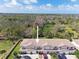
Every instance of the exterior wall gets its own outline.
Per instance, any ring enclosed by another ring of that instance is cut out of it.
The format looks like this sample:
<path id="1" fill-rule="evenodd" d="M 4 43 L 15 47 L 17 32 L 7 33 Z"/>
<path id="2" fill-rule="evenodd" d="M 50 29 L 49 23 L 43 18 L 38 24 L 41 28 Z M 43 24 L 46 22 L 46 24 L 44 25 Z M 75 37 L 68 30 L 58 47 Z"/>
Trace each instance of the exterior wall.
<path id="1" fill-rule="evenodd" d="M 74 48 L 73 46 L 72 49 L 73 48 L 75 49 L 71 50 L 67 49 L 67 47 L 61 47 L 63 48 L 56 47 L 59 49 L 55 50 L 51 48 L 53 48 L 55 47 L 50 47 L 50 48 L 46 47 L 42 47 L 42 48 L 43 49 L 39 50 L 36 48 L 33 49 L 32 47 L 32 49 L 27 47 L 25 47 L 25 49 L 20 48 L 22 49 L 20 50 L 28 53 L 32 53 L 35 54 L 40 52 L 47 53 L 51 53 L 55 52 L 66 53 L 66 54 L 68 53 L 72 53 L 77 49 Z M 69 45 L 69 48 L 71 48 L 71 45 L 70 47 Z"/>
<path id="2" fill-rule="evenodd" d="M 65 39 L 58 39 L 52 40 L 54 39 L 50 40 L 52 39 L 46 39 L 44 40 L 40 39 L 38 43 L 38 45 L 35 40 L 36 39 L 24 39 L 22 43 L 21 44 L 22 51 L 25 51 L 29 53 L 34 53 L 41 52 L 45 53 L 58 52 L 62 52 L 60 53 L 64 52 L 67 53 L 71 53 L 75 51 L 76 50 L 73 44 L 71 44 L 71 42 L 69 40 Z"/>

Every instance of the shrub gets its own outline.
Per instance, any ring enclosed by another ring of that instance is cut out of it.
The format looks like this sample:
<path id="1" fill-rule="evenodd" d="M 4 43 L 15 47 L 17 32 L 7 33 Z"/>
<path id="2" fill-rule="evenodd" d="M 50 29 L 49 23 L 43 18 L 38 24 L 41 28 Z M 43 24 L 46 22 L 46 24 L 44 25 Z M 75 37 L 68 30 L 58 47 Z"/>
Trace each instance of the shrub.
<path id="1" fill-rule="evenodd" d="M 1 50 L 0 53 L 1 54 L 5 53 L 7 51 L 5 50 Z"/>

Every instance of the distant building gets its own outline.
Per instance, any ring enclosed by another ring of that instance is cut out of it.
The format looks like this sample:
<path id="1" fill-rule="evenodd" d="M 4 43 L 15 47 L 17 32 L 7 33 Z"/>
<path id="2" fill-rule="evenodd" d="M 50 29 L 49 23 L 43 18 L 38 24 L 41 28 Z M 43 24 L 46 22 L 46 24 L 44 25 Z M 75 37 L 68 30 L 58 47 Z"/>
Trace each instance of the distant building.
<path id="1" fill-rule="evenodd" d="M 21 45 L 20 43 L 21 49 L 19 49 L 23 52 L 30 53 L 50 53 L 54 52 L 67 53 L 73 53 L 76 49 L 71 43 L 69 40 L 65 39 L 40 39 L 38 43 L 37 43 L 35 39 L 24 39 L 21 43 Z"/>

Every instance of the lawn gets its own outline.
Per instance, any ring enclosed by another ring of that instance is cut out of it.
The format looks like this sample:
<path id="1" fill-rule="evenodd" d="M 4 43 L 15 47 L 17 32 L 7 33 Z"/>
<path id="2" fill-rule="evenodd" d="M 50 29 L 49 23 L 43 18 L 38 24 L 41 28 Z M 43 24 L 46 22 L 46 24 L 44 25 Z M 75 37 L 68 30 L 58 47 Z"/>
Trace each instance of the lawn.
<path id="1" fill-rule="evenodd" d="M 5 50 L 9 50 L 13 45 L 13 43 L 9 40 L 0 40 L 0 50 L 4 50 L 3 49 Z"/>
<path id="2" fill-rule="evenodd" d="M 0 40 L 0 57 L 2 57 L 2 55 L 6 53 L 8 50 L 9 52 L 9 50 L 13 45 L 12 41 L 8 40 Z M 6 51 L 3 53 L 1 53 L 2 50 Z"/>
<path id="3" fill-rule="evenodd" d="M 51 53 L 53 54 L 49 54 L 51 55 L 51 59 L 58 59 L 57 55 L 55 54 L 57 53 Z"/>
<path id="4" fill-rule="evenodd" d="M 77 51 L 79 50 L 75 51 L 74 55 L 76 55 L 78 59 L 79 59 L 79 51 Z"/>
<path id="5" fill-rule="evenodd" d="M 19 52 L 20 46 L 20 42 L 15 48 L 14 50 L 10 55 L 8 59 L 14 59 L 14 57 L 13 53 L 15 52 Z"/>

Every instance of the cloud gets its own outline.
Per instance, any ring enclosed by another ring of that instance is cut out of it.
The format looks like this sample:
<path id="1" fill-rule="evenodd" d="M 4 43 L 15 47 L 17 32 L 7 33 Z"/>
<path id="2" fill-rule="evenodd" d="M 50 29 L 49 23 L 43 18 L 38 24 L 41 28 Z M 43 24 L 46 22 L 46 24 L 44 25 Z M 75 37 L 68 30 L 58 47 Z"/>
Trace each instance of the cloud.
<path id="1" fill-rule="evenodd" d="M 7 3 L 2 4 L 5 5 L 6 7 L 10 7 L 19 6 L 23 5 L 21 4 L 24 3 L 28 5 L 28 4 L 37 3 L 39 1 L 35 0 L 3 0 Z M 19 3 L 20 2 L 22 3 Z"/>
<path id="2" fill-rule="evenodd" d="M 14 5 L 17 5 L 17 1 L 15 0 L 11 0 L 10 3 L 10 4 Z"/>
<path id="3" fill-rule="evenodd" d="M 3 0 L 6 2 L 7 2 L 7 0 Z"/>
<path id="4" fill-rule="evenodd" d="M 60 10 L 66 10 L 74 8 L 73 7 L 69 5 L 59 5 L 58 8 Z"/>
<path id="5" fill-rule="evenodd" d="M 52 6 L 49 2 L 48 4 L 45 5 L 48 6 L 50 6 L 48 7 Z"/>
<path id="6" fill-rule="evenodd" d="M 38 5 L 33 5 L 32 3 L 38 3 L 38 0 L 23 0 L 23 1 L 22 0 L 5 0 L 7 2 L 2 5 L 0 5 L 0 9 L 5 9 L 6 10 L 7 9 L 8 11 L 10 9 L 12 10 L 13 9 L 15 11 L 14 9 L 17 9 L 17 10 L 41 11 L 41 10 L 45 10 L 45 11 L 53 11 L 54 10 L 55 11 L 55 10 L 61 10 L 62 11 L 62 10 L 71 10 L 72 11 L 72 10 L 75 10 L 75 11 L 79 9 L 79 5 L 75 4 L 74 5 L 65 5 L 63 4 L 63 5 L 58 5 L 58 6 L 55 6 L 50 3 L 47 3 L 48 4 L 40 5 L 39 7 Z M 19 2 L 22 2 L 25 3 L 25 5 L 22 5 L 22 3 Z M 6 8 L 6 9 L 5 8 Z"/>
<path id="7" fill-rule="evenodd" d="M 22 10 L 78 10 L 79 9 L 79 5 L 75 4 L 74 5 L 58 5 L 58 6 L 55 6 L 50 3 L 48 3 L 44 5 L 36 6 L 36 5 L 32 5 L 32 4 L 26 4 L 26 5 L 23 5 L 17 2 L 16 0 L 11 0 L 10 2 L 4 4 L 6 4 L 0 5 L 0 8 L 4 7 L 5 8 L 6 7 L 6 8 L 13 8 L 13 9 L 15 8 L 19 10 L 19 9 L 22 9 Z M 31 0 L 30 0 L 31 1 Z M 33 0 L 32 1 L 33 1 Z M 35 1 L 34 2 L 35 2 Z"/>
<path id="8" fill-rule="evenodd" d="M 23 2 L 27 4 L 35 3 L 39 2 L 36 0 L 23 0 L 25 1 L 22 0 Z"/>
<path id="9" fill-rule="evenodd" d="M 76 0 L 70 0 L 73 2 L 78 1 Z"/>
<path id="10" fill-rule="evenodd" d="M 40 6 L 40 9 L 45 10 L 51 10 L 49 11 L 54 10 L 72 10 L 70 11 L 74 10 L 75 10 L 75 11 L 79 9 L 79 5 L 78 4 L 70 5 L 60 5 L 56 6 L 49 4 L 44 5 Z"/>
<path id="11" fill-rule="evenodd" d="M 79 5 L 73 4 L 75 5 L 59 5 L 57 8 L 60 10 L 72 10 L 70 11 L 74 10 L 75 10 L 75 11 L 79 9 Z"/>
<path id="12" fill-rule="evenodd" d="M 23 0 L 23 2 L 25 2 L 26 3 L 26 5 L 23 5 L 21 3 L 17 2 L 17 0 L 10 0 L 9 2 L 5 3 L 2 5 L 3 7 L 7 7 L 7 8 L 16 8 L 16 9 L 23 9 L 23 10 L 27 10 L 28 9 L 28 10 L 42 10 L 43 9 L 43 10 L 48 10 L 48 9 L 50 10 L 52 8 L 52 5 L 49 3 L 45 5 L 40 5 L 40 6 L 33 5 L 29 3 L 37 3 L 37 0 Z M 27 1 L 27 3 L 25 1 Z M 19 0 L 20 1 L 20 0 Z M 21 0 L 22 1 L 22 0 Z M 1 6 L 1 5 L 0 6 Z"/>
<path id="13" fill-rule="evenodd" d="M 18 0 L 3 0 L 5 1 L 3 5 L 5 7 L 10 7 L 8 8 L 15 7 L 22 5 L 16 1 Z"/>
<path id="14" fill-rule="evenodd" d="M 39 1 L 35 0 L 10 0 L 10 3 L 15 5 L 16 4 L 20 2 L 22 2 L 19 4 L 23 3 L 28 4 L 37 3 Z"/>
<path id="15" fill-rule="evenodd" d="M 46 10 L 51 10 L 55 7 L 52 5 L 50 4 L 52 3 L 46 3 L 48 4 L 39 6 L 39 9 L 43 10 L 41 9 Z"/>

